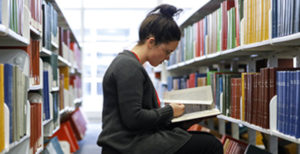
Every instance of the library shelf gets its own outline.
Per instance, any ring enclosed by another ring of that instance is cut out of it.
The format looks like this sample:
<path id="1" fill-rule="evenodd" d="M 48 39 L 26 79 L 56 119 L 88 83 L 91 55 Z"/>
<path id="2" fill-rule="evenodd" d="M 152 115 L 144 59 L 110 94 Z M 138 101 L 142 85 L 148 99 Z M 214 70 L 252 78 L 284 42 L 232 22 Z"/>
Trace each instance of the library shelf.
<path id="1" fill-rule="evenodd" d="M 65 107 L 65 108 L 59 111 L 60 116 L 61 115 L 64 114 L 68 112 L 71 112 L 75 110 L 75 108 L 71 107 Z"/>
<path id="2" fill-rule="evenodd" d="M 40 38 L 42 37 L 42 33 L 35 28 L 34 26 L 30 25 L 30 29 L 31 33 L 32 34 L 37 37 Z"/>
<path id="3" fill-rule="evenodd" d="M 81 103 L 83 101 L 82 98 L 77 98 L 75 99 L 74 100 L 74 104 L 79 103 Z"/>
<path id="4" fill-rule="evenodd" d="M 71 34 L 75 34 L 72 29 L 69 25 L 68 23 L 69 23 L 68 21 L 65 17 L 60 7 L 58 6 L 60 6 L 59 1 L 55 0 L 45 0 L 51 3 L 56 11 L 57 11 L 58 19 L 57 18 L 58 22 L 58 26 L 60 27 L 64 27 L 70 30 Z M 72 41 L 76 42 L 81 50 L 80 44 L 74 35 L 71 35 L 70 37 Z"/>
<path id="5" fill-rule="evenodd" d="M 278 130 L 272 130 L 272 134 L 273 136 L 277 136 L 278 137 L 289 141 L 292 142 L 299 144 L 300 144 L 300 140 L 298 137 L 298 139 L 293 136 L 287 135 L 277 131 Z"/>
<path id="6" fill-rule="evenodd" d="M 50 119 L 44 120 L 42 123 L 43 126 L 47 125 L 49 123 L 53 120 L 51 117 Z"/>
<path id="7" fill-rule="evenodd" d="M 217 118 L 225 120 L 236 124 L 240 124 L 247 127 L 260 132 L 271 135 L 272 134 L 270 130 L 269 129 L 265 129 L 259 126 L 254 125 L 244 121 L 237 119 L 222 115 L 218 115 Z"/>
<path id="8" fill-rule="evenodd" d="M 300 36 L 300 32 L 299 32 L 297 33 L 296 33 L 286 36 L 276 38 L 272 39 L 272 44 L 277 45 L 284 45 L 291 46 L 295 45 L 299 46 Z"/>
<path id="9" fill-rule="evenodd" d="M 72 66 L 71 63 L 61 56 L 58 56 L 58 65 L 61 66 L 66 66 L 71 67 Z"/>
<path id="10" fill-rule="evenodd" d="M 222 115 L 218 115 L 217 118 L 237 124 L 240 124 L 247 127 L 248 128 L 250 128 L 256 131 L 264 133 L 269 135 L 278 137 L 279 138 L 287 140 L 294 143 L 300 144 L 300 141 L 299 137 L 298 139 L 293 136 L 292 136 L 285 134 L 282 133 L 276 130 L 265 129 L 259 126 L 254 125 L 244 121 L 237 119 Z"/>
<path id="11" fill-rule="evenodd" d="M 45 48 L 42 48 L 40 52 L 40 55 L 43 57 L 51 56 L 52 55 L 52 51 L 49 50 Z"/>
<path id="12" fill-rule="evenodd" d="M 220 4 L 225 0 L 202 0 L 197 2 L 199 3 L 194 5 L 197 5 L 190 11 L 181 18 L 180 19 L 177 23 L 178 23 L 179 26 L 180 24 L 180 28 L 183 28 L 194 23 L 198 21 L 212 12 L 219 8 Z"/>
<path id="13" fill-rule="evenodd" d="M 52 87 L 51 92 L 55 92 L 59 91 L 59 87 Z"/>
<path id="14" fill-rule="evenodd" d="M 43 151 L 43 147 L 39 147 L 36 152 L 35 154 L 39 154 Z"/>
<path id="15" fill-rule="evenodd" d="M 54 134 L 60 129 L 60 125 L 59 125 L 49 133 L 44 134 L 44 137 L 50 137 Z"/>
<path id="16" fill-rule="evenodd" d="M 188 67 L 194 67 L 194 65 L 200 66 L 201 65 L 209 65 L 214 63 L 218 63 L 222 60 L 230 60 L 234 58 L 241 57 L 239 58 L 248 57 L 249 59 L 249 56 L 257 54 L 262 55 L 268 55 L 284 51 L 285 52 L 287 51 L 283 49 L 294 48 L 296 47 L 290 46 L 297 42 L 299 43 L 300 37 L 300 33 L 298 33 L 291 35 L 267 40 L 261 42 L 257 42 L 250 44 L 240 46 L 235 48 L 217 52 L 199 57 L 196 57 L 190 60 L 181 62 L 171 65 L 167 67 L 167 70 L 171 71 Z M 277 47 L 280 46 L 280 48 Z"/>
<path id="17" fill-rule="evenodd" d="M 51 45 L 55 48 L 58 49 L 59 47 L 57 43 L 53 41 L 51 41 Z"/>
<path id="18" fill-rule="evenodd" d="M 0 46 L 25 46 L 29 45 L 29 40 L 22 36 L 18 34 L 4 25 L 2 24 L 0 24 Z"/>
<path id="19" fill-rule="evenodd" d="M 29 91 L 34 91 L 41 90 L 42 89 L 42 85 L 30 85 Z"/>
<path id="20" fill-rule="evenodd" d="M 27 135 L 23 137 L 18 141 L 16 141 L 10 144 L 9 146 L 9 150 L 14 148 L 21 144 L 27 140 L 30 139 L 30 135 Z"/>

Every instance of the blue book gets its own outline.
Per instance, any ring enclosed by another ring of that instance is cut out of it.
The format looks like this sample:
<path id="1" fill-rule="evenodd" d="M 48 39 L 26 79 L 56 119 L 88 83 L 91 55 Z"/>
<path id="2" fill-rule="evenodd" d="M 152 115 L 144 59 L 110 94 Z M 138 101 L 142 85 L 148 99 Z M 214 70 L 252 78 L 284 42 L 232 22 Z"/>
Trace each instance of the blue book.
<path id="1" fill-rule="evenodd" d="M 52 153 L 59 154 L 64 154 L 62 148 L 59 143 L 59 141 L 56 136 L 52 138 L 51 137 L 50 141 L 46 141 L 44 142 L 49 142 L 45 148 L 42 152 L 42 154 L 54 154 Z"/>
<path id="2" fill-rule="evenodd" d="M 58 112 L 59 105 L 58 103 L 59 101 L 59 93 L 56 92 L 52 94 L 53 96 L 53 120 L 55 123 L 58 119 L 59 110 Z"/>
<path id="3" fill-rule="evenodd" d="M 286 99 L 287 92 L 287 88 L 286 83 L 287 79 L 287 75 L 286 71 L 283 71 L 282 74 L 282 81 L 281 79 L 282 87 L 282 104 L 281 106 L 282 110 L 281 108 L 282 112 L 281 113 L 282 133 L 287 134 L 286 129 L 286 114 L 287 98 Z"/>
<path id="4" fill-rule="evenodd" d="M 295 137 L 298 138 L 300 138 L 300 103 L 299 105 L 300 99 L 300 71 L 298 71 L 300 70 L 296 71 L 296 75 L 295 88 L 296 86 L 295 92 L 295 96 L 296 102 L 299 102 L 297 103 L 296 104 L 296 109 L 295 113 L 296 111 L 295 116 L 296 114 L 295 120 L 296 118 L 295 123 L 296 123 L 295 125 L 296 133 Z"/>
<path id="5" fill-rule="evenodd" d="M 281 131 L 281 107 L 282 101 L 281 103 L 282 99 L 282 93 L 281 78 L 282 77 L 281 73 L 282 75 L 281 71 L 277 71 L 276 74 L 276 81 L 277 97 L 277 129 L 280 133 Z"/>
<path id="6" fill-rule="evenodd" d="M 168 91 L 171 91 L 173 88 L 173 77 L 172 76 L 168 76 L 167 80 L 168 84 L 167 87 L 168 85 Z"/>
<path id="7" fill-rule="evenodd" d="M 48 75 L 48 71 L 43 71 L 43 97 L 44 101 L 43 104 L 44 116 L 44 120 L 46 120 L 50 119 L 49 101 L 49 86 Z"/>
<path id="8" fill-rule="evenodd" d="M 285 101 L 286 101 L 284 106 L 285 108 L 284 114 L 285 120 L 285 134 L 291 135 L 290 134 L 289 130 L 290 124 L 290 107 L 289 109 L 290 105 L 290 85 L 291 75 L 291 71 L 285 71 L 285 75 L 286 77 L 284 82 L 286 87 L 285 86 L 286 91 L 285 96 Z"/>
<path id="9" fill-rule="evenodd" d="M 5 102 L 9 109 L 9 143 L 12 143 L 13 141 L 13 120 L 12 122 L 13 116 L 12 117 L 13 112 L 13 107 L 12 103 L 13 95 L 13 66 L 10 64 L 4 64 L 4 97 Z"/>
<path id="10" fill-rule="evenodd" d="M 215 77 L 216 82 L 215 80 L 215 102 L 218 109 L 220 110 L 220 105 L 219 98 L 220 96 L 219 95 L 220 91 L 219 86 L 219 77 L 217 74 Z"/>
<path id="11" fill-rule="evenodd" d="M 290 134 L 291 136 L 295 136 L 296 130 L 295 132 L 295 128 L 296 122 L 295 124 L 296 118 L 295 120 L 296 114 L 295 115 L 296 111 L 296 101 L 295 97 L 296 91 L 295 92 L 296 86 L 295 87 L 296 83 L 296 71 L 292 71 L 291 73 L 290 88 L 290 108 L 289 106 L 290 110 L 290 119 L 289 124 L 290 122 L 290 129 L 289 127 Z"/>
<path id="12" fill-rule="evenodd" d="M 272 0 L 272 38 L 278 37 L 277 36 L 277 23 L 278 25 L 277 20 L 277 0 Z"/>
<path id="13" fill-rule="evenodd" d="M 220 108 L 223 114 L 225 115 L 226 111 L 225 113 L 225 108 L 224 103 L 223 101 L 221 105 L 221 100 L 223 100 L 223 97 L 221 97 L 222 92 L 224 96 L 223 90 L 224 86 L 223 88 L 223 75 L 220 75 L 219 78 L 219 92 L 218 96 L 219 98 L 219 102 Z"/>

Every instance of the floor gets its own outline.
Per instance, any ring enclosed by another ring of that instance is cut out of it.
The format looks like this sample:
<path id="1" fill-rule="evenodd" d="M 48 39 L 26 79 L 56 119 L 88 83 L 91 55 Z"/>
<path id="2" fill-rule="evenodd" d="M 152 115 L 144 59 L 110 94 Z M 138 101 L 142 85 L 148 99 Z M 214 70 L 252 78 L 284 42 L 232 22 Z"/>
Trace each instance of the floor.
<path id="1" fill-rule="evenodd" d="M 88 125 L 87 126 L 87 130 L 84 139 L 78 142 L 80 149 L 73 154 L 101 154 L 102 149 L 96 143 L 97 139 L 102 127 L 101 126 L 101 122 L 89 121 Z"/>

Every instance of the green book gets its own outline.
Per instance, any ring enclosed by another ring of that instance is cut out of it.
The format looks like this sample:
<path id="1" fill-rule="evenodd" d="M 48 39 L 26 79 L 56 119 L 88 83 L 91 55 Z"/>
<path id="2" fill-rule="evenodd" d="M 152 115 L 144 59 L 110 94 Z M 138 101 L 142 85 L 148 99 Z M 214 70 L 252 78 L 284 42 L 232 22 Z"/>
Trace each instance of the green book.
<path id="1" fill-rule="evenodd" d="M 231 48 L 235 48 L 236 46 L 236 19 L 235 12 L 235 8 L 234 6 L 231 10 L 232 24 L 232 29 L 231 40 L 231 44 L 232 42 Z"/>

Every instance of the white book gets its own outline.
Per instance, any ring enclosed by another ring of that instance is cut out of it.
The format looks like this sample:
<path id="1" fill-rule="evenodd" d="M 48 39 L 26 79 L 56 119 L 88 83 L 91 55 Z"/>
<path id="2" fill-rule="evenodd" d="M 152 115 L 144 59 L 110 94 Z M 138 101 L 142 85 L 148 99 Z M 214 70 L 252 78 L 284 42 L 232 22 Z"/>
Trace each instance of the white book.
<path id="1" fill-rule="evenodd" d="M 188 88 L 189 89 L 174 90 L 167 92 L 164 95 L 164 102 L 167 103 L 181 103 L 185 105 L 186 107 L 186 113 L 179 117 L 173 118 L 172 121 L 173 123 L 195 119 L 207 118 L 221 114 L 221 112 L 217 109 L 213 103 L 212 93 L 211 88 L 211 86 L 202 86 L 204 87 Z"/>

